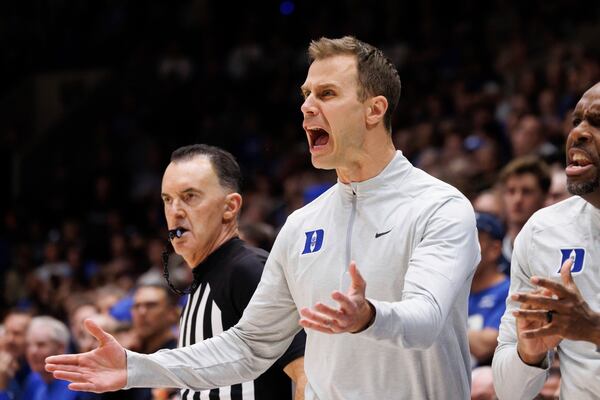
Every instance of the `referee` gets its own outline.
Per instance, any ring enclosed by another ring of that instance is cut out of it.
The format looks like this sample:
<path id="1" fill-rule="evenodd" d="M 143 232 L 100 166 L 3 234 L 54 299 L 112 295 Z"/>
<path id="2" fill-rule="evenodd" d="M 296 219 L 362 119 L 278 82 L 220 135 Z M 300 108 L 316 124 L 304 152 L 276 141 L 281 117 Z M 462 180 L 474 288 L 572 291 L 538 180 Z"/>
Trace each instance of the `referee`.
<path id="1" fill-rule="evenodd" d="M 187 304 L 181 316 L 179 347 L 189 346 L 219 334 L 236 324 L 258 285 L 268 255 L 266 251 L 252 247 L 238 238 L 238 215 L 241 209 L 240 183 L 241 175 L 239 166 L 231 154 L 221 149 L 206 145 L 192 145 L 178 148 L 172 153 L 171 162 L 164 173 L 161 194 L 168 226 L 171 232 L 178 231 L 176 235 L 171 234 L 173 248 L 192 268 L 194 278 Z M 180 393 L 183 400 L 192 399 L 240 399 L 291 399 L 292 393 L 290 378 L 296 383 L 296 399 L 304 399 L 304 351 L 305 335 L 302 331 L 294 340 L 284 355 L 270 368 L 255 380 L 201 392 L 185 389 Z"/>

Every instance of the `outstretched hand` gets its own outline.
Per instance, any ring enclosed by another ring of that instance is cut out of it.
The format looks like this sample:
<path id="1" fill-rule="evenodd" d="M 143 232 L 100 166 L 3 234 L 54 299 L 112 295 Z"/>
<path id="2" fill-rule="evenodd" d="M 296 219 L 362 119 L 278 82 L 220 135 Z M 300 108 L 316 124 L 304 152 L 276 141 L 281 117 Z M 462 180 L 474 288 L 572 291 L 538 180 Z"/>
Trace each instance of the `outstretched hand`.
<path id="1" fill-rule="evenodd" d="M 367 300 L 365 296 L 366 287 L 366 283 L 358 270 L 354 261 L 351 261 L 349 268 L 351 282 L 346 294 L 336 291 L 333 292 L 331 297 L 339 304 L 339 308 L 335 309 L 320 302 L 316 303 L 313 308 L 304 308 L 299 311 L 302 316 L 300 320 L 300 325 L 306 328 L 314 329 L 320 332 L 332 334 L 345 332 L 356 333 L 365 329 L 373 322 L 375 315 L 375 309 Z"/>
<path id="2" fill-rule="evenodd" d="M 552 337 L 589 341 L 598 345 L 600 341 L 600 313 L 594 312 L 583 298 L 571 275 L 572 259 L 567 259 L 561 268 L 561 282 L 535 276 L 531 278 L 531 282 L 543 289 L 544 294 L 528 293 L 520 293 L 513 295 L 513 300 L 518 301 L 527 306 L 527 309 L 523 309 L 513 312 L 518 319 L 532 323 L 535 328 L 522 330 L 519 335 L 522 339 L 538 339 Z"/>
<path id="3" fill-rule="evenodd" d="M 127 381 L 126 358 L 125 349 L 116 341 L 114 337 L 104 331 L 90 319 L 84 321 L 85 329 L 99 341 L 99 347 L 86 353 L 51 356 L 46 359 L 46 370 L 52 372 L 55 378 L 70 381 L 69 389 L 76 391 L 85 391 L 99 393 L 118 390 L 124 387 Z"/>

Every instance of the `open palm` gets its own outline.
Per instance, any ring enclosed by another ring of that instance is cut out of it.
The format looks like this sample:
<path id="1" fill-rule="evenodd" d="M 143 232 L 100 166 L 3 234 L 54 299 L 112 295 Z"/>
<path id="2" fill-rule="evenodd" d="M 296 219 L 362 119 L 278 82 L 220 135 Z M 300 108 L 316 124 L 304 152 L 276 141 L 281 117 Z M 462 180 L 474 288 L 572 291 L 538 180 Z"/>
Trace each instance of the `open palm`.
<path id="1" fill-rule="evenodd" d="M 85 391 L 99 393 L 118 390 L 124 387 L 127 381 L 126 358 L 125 350 L 112 336 L 101 329 L 96 323 L 89 319 L 84 322 L 85 327 L 99 342 L 99 347 L 89 352 L 78 354 L 67 354 L 48 357 L 46 361 L 46 370 L 53 373 L 55 378 L 70 381 L 69 388 L 76 391 Z"/>

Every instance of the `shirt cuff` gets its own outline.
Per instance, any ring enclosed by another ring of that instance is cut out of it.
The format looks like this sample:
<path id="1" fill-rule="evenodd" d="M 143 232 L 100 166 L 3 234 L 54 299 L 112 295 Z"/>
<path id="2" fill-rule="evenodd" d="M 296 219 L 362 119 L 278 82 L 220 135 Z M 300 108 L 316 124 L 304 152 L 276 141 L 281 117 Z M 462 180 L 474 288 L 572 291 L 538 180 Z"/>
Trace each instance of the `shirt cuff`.
<path id="1" fill-rule="evenodd" d="M 542 361 L 539 365 L 533 365 L 525 363 L 522 359 L 518 352 L 517 347 L 515 345 L 514 350 L 516 357 L 520 362 L 523 366 L 537 370 L 548 370 L 551 364 L 551 352 L 547 352 L 546 355 Z"/>

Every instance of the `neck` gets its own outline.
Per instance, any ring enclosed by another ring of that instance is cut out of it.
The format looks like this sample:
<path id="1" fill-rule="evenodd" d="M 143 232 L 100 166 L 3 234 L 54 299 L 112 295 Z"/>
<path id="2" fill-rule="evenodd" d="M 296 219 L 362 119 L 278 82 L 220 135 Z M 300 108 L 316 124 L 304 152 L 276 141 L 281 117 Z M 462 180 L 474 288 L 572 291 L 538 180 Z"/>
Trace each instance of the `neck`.
<path id="1" fill-rule="evenodd" d="M 148 354 L 153 353 L 157 351 L 162 348 L 164 343 L 174 338 L 174 336 L 170 328 L 150 337 L 143 339 L 142 344 L 142 353 Z"/>
<path id="2" fill-rule="evenodd" d="M 239 234 L 237 222 L 224 225 L 224 226 L 220 233 L 216 237 L 213 242 L 208 245 L 204 251 L 195 253 L 186 258 L 184 258 L 189 267 L 193 269 L 194 268 L 201 263 L 211 254 L 215 251 L 226 242 L 235 237 L 240 235 Z"/>
<path id="3" fill-rule="evenodd" d="M 374 131 L 366 133 L 367 138 L 362 148 L 352 154 L 343 166 L 335 169 L 340 181 L 344 183 L 357 182 L 361 182 L 372 178 L 378 175 L 391 161 L 394 158 L 396 150 L 392 141 L 391 136 L 387 131 Z"/>
<path id="4" fill-rule="evenodd" d="M 478 292 L 488 288 L 504 280 L 505 279 L 505 275 L 497 271 L 496 265 L 492 265 L 486 266 L 480 265 L 473 279 L 471 287 L 471 292 Z"/>
<path id="5" fill-rule="evenodd" d="M 595 191 L 586 195 L 580 196 L 596 208 L 600 209 L 600 190 L 596 189 Z"/>
<path id="6" fill-rule="evenodd" d="M 511 244 L 513 244 L 516 237 L 523 227 L 523 225 L 522 224 L 508 223 L 508 225 L 506 235 L 510 238 L 511 242 Z"/>

